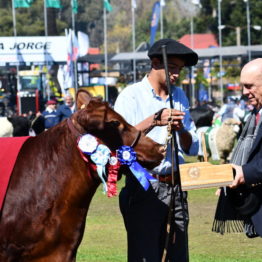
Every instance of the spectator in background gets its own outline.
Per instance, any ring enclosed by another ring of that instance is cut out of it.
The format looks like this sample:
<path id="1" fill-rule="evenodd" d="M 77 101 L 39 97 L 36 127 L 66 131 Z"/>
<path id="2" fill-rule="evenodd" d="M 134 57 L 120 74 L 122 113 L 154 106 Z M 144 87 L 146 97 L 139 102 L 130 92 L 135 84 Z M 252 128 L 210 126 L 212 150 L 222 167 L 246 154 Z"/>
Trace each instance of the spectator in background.
<path id="1" fill-rule="evenodd" d="M 238 122 L 242 123 L 245 115 L 245 104 L 243 104 L 242 100 L 237 99 L 235 100 L 236 104 L 236 105 L 233 110 L 233 118 L 237 120 Z"/>
<path id="2" fill-rule="evenodd" d="M 238 120 L 239 130 L 237 133 L 237 139 L 239 138 L 243 128 L 244 122 L 244 118 L 246 113 L 245 108 L 245 104 L 242 103 L 245 101 L 237 99 L 235 101 L 236 104 L 233 110 L 233 120 L 234 118 L 237 122 Z"/>
<path id="3" fill-rule="evenodd" d="M 57 114 L 59 121 L 60 122 L 64 120 L 65 119 L 69 118 L 75 111 L 75 105 L 73 97 L 69 94 L 67 94 L 64 99 L 64 104 L 59 106 L 57 110 Z"/>
<path id="4" fill-rule="evenodd" d="M 213 121 L 214 124 L 221 125 L 221 123 L 225 121 L 225 120 L 229 118 L 233 118 L 233 112 L 236 105 L 233 98 L 226 98 L 223 99 L 224 103 L 220 109 L 215 115 Z"/>
<path id="5" fill-rule="evenodd" d="M 226 104 L 223 105 L 217 114 L 221 116 L 221 122 L 223 122 L 227 119 L 229 118 L 233 118 L 233 112 L 236 105 L 235 104 L 234 99 L 230 98 L 227 98 L 226 100 Z"/>
<path id="6" fill-rule="evenodd" d="M 45 129 L 51 128 L 52 127 L 59 123 L 59 119 L 57 113 L 56 107 L 57 103 L 55 100 L 48 100 L 46 104 L 46 108 L 43 112 L 42 115 L 44 118 L 44 123 Z"/>

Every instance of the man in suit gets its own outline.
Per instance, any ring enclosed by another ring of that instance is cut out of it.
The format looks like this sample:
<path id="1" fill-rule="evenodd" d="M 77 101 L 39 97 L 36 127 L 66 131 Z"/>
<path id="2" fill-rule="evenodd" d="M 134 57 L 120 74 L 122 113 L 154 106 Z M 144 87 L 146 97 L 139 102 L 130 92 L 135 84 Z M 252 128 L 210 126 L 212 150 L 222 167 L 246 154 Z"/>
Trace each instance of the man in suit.
<path id="1" fill-rule="evenodd" d="M 236 172 L 235 178 L 230 187 L 232 188 L 236 188 L 242 184 L 246 184 L 248 186 L 262 184 L 262 127 L 260 117 L 262 110 L 262 57 L 251 61 L 246 64 L 241 71 L 240 80 L 243 90 L 243 95 L 246 96 L 249 102 L 254 108 L 249 120 L 243 129 L 243 134 L 246 126 L 249 125 L 246 132 L 248 135 L 243 135 L 243 140 L 240 139 L 236 148 L 238 152 L 237 156 L 233 162 L 233 163 L 237 163 L 232 165 Z M 262 237 L 262 191 L 259 187 L 258 201 L 261 202 L 251 215 L 251 219 L 257 234 Z M 250 139 L 253 135 L 253 138 L 248 143 L 244 144 L 245 138 Z M 252 117 L 254 123 L 252 126 Z M 250 150 L 248 147 L 250 144 Z"/>

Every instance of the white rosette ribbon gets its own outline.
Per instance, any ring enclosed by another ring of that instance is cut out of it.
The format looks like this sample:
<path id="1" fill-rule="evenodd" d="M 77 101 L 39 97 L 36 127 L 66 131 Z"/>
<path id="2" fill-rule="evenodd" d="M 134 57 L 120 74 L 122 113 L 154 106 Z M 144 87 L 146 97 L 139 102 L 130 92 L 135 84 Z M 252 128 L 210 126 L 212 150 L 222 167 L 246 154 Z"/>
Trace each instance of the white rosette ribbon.
<path id="1" fill-rule="evenodd" d="M 107 192 L 107 186 L 106 182 L 103 177 L 103 174 L 105 174 L 106 176 L 105 167 L 108 162 L 110 158 L 110 149 L 106 146 L 102 144 L 99 144 L 96 149 L 96 150 L 90 157 L 92 161 L 96 164 L 97 168 L 97 172 L 103 184 L 103 191 L 106 192 Z"/>
<path id="2" fill-rule="evenodd" d="M 96 138 L 93 136 L 89 134 L 86 134 L 81 137 L 78 143 L 78 146 L 81 151 L 86 154 L 90 155 L 96 150 L 98 146 L 98 142 Z"/>

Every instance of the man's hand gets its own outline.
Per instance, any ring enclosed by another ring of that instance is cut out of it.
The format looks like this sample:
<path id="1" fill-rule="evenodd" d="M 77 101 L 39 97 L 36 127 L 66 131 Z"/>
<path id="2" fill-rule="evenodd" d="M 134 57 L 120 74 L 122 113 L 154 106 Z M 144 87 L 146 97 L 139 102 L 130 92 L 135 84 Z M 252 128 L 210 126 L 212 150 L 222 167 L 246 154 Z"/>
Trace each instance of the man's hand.
<path id="1" fill-rule="evenodd" d="M 185 113 L 181 111 L 174 109 L 164 109 L 161 116 L 161 124 L 159 125 L 167 125 L 170 120 L 171 122 L 172 129 L 176 130 L 177 131 L 183 129 L 183 126 L 182 121 L 184 118 Z"/>
<path id="2" fill-rule="evenodd" d="M 232 166 L 236 173 L 235 177 L 232 183 L 229 187 L 231 188 L 235 188 L 241 184 L 244 184 L 245 182 L 243 171 L 242 167 L 237 165 L 232 164 Z"/>

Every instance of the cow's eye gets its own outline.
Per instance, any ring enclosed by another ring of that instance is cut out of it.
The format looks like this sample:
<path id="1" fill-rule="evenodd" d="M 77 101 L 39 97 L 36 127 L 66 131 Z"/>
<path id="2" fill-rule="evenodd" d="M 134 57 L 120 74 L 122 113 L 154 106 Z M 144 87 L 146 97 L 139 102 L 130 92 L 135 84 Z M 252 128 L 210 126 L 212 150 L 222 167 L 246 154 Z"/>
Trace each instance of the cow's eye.
<path id="1" fill-rule="evenodd" d="M 120 122 L 116 120 L 112 120 L 114 121 L 110 121 L 110 124 L 115 127 L 118 127 L 120 124 Z"/>

